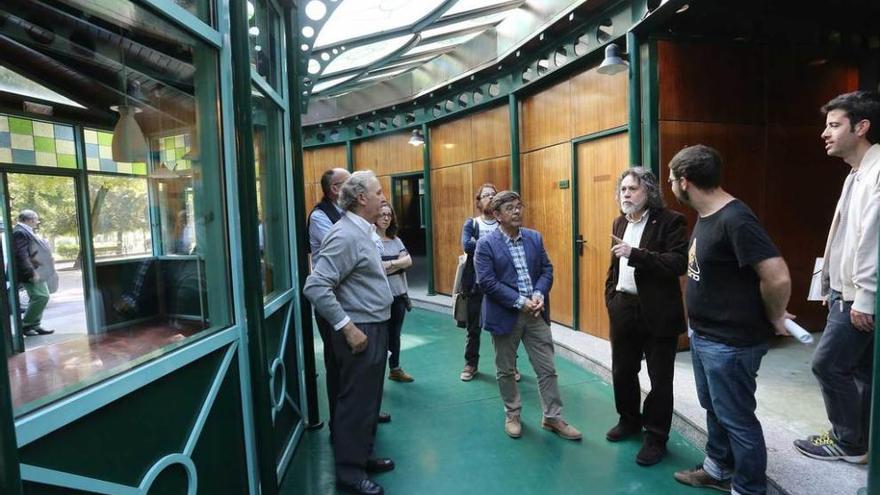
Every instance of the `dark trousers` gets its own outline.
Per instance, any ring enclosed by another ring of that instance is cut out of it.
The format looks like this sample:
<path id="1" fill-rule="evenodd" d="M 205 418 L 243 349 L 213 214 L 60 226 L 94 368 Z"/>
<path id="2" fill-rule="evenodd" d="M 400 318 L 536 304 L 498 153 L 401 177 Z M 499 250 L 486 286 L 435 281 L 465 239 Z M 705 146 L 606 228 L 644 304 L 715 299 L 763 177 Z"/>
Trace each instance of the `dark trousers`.
<path id="1" fill-rule="evenodd" d="M 388 348 L 390 355 L 388 360 L 389 368 L 394 369 L 400 367 L 400 358 L 401 336 L 402 328 L 406 313 L 406 298 L 403 294 L 394 297 L 391 307 L 391 316 L 388 325 Z"/>
<path id="2" fill-rule="evenodd" d="M 331 435 L 333 434 L 335 412 L 339 390 L 339 370 L 331 338 L 334 333 L 333 326 L 315 312 L 315 319 L 323 344 L 323 354 L 326 373 L 325 381 L 328 405 L 328 425 Z"/>
<path id="3" fill-rule="evenodd" d="M 677 337 L 657 337 L 651 334 L 650 326 L 641 313 L 638 296 L 616 292 L 609 306 L 611 333 L 613 388 L 616 408 L 622 423 L 634 428 L 644 427 L 648 434 L 660 443 L 667 443 L 673 412 L 673 382 Z M 641 391 L 638 376 L 643 355 L 646 361 L 651 387 L 640 414 Z"/>
<path id="4" fill-rule="evenodd" d="M 478 290 L 474 290 L 466 297 L 467 309 L 467 317 L 466 328 L 467 332 L 465 350 L 465 364 L 477 368 L 479 361 L 480 339 L 481 332 L 480 319 L 481 306 L 483 298 L 482 292 Z"/>
<path id="5" fill-rule="evenodd" d="M 367 347 L 362 353 L 353 354 L 342 331 L 334 332 L 331 339 L 339 366 L 339 391 L 334 420 L 335 425 L 333 443 L 337 478 L 345 483 L 354 484 L 367 477 L 365 469 L 367 461 L 372 454 L 383 387 L 388 341 L 387 322 L 365 324 L 355 323 L 366 334 L 368 340 Z"/>
<path id="6" fill-rule="evenodd" d="M 839 293 L 833 291 L 829 299 L 829 312 L 825 329 L 814 355 L 812 369 L 820 385 L 833 436 L 847 452 L 858 455 L 866 452 L 868 447 L 873 361 L 873 332 L 863 332 L 853 326 L 850 318 L 851 302 L 843 302 Z"/>

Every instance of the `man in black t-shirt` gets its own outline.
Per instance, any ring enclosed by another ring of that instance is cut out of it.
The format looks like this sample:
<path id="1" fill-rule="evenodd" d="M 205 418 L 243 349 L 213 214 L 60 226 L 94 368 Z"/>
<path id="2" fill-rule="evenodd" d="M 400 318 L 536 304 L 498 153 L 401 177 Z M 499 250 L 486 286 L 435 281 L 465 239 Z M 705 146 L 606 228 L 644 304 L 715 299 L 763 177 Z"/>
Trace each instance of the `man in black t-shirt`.
<path id="1" fill-rule="evenodd" d="M 717 151 L 707 146 L 698 145 L 682 149 L 669 163 L 669 181 L 676 199 L 697 211 L 699 215 L 689 246 L 686 297 L 695 379 L 700 404 L 707 412 L 707 454 L 703 464 L 694 469 L 675 473 L 675 479 L 684 484 L 730 490 L 743 495 L 766 494 L 766 451 L 762 428 L 755 414 L 756 377 L 762 358 L 768 349 L 768 339 L 774 333 L 785 335 L 784 321 L 792 316 L 785 311 L 790 295 L 791 284 L 787 266 L 765 231 L 747 205 L 720 188 L 721 158 Z"/>

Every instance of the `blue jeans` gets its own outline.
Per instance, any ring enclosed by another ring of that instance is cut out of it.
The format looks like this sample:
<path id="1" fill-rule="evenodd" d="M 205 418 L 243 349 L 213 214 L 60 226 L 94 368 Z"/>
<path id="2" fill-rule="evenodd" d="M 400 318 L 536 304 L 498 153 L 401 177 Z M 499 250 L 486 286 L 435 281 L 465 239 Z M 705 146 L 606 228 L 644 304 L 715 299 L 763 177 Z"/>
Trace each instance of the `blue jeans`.
<path id="1" fill-rule="evenodd" d="M 856 455 L 864 454 L 868 448 L 873 362 L 873 332 L 863 332 L 853 326 L 850 317 L 851 302 L 843 301 L 839 292 L 831 291 L 828 304 L 829 312 L 825 329 L 814 355 L 812 366 L 813 372 L 820 384 L 827 413 L 832 426 L 832 435 L 847 452 Z"/>
<path id="2" fill-rule="evenodd" d="M 691 339 L 692 354 L 696 386 L 700 404 L 707 412 L 707 430 L 708 436 L 704 469 L 709 475 L 721 480 L 730 479 L 734 493 L 745 495 L 758 495 L 766 493 L 766 469 L 767 459 L 765 443 L 761 425 L 755 414 L 756 406 L 756 376 L 762 360 L 768 349 L 768 344 L 764 343 L 748 347 L 736 347 L 709 340 L 695 333 Z"/>

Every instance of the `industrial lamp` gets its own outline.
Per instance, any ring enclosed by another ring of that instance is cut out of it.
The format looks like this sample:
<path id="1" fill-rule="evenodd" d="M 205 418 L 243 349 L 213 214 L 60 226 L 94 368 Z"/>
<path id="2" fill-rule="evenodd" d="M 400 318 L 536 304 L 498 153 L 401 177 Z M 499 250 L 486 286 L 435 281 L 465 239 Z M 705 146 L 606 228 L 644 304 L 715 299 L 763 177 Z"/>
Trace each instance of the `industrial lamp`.
<path id="1" fill-rule="evenodd" d="M 598 73 L 608 75 L 613 75 L 627 70 L 629 66 L 627 62 L 621 58 L 623 54 L 617 44 L 611 43 L 605 47 L 605 57 L 597 70 Z"/>
<path id="2" fill-rule="evenodd" d="M 413 129 L 411 137 L 408 142 L 411 146 L 419 146 L 424 145 L 425 141 L 424 137 L 421 133 L 419 129 Z"/>
<path id="3" fill-rule="evenodd" d="M 117 111 L 120 115 L 113 132 L 113 136 L 111 145 L 112 159 L 117 162 L 121 162 L 136 163 L 145 161 L 148 148 L 146 139 L 140 127 L 134 117 L 135 114 L 141 110 L 133 106 L 125 105 L 111 106 L 111 110 Z"/>

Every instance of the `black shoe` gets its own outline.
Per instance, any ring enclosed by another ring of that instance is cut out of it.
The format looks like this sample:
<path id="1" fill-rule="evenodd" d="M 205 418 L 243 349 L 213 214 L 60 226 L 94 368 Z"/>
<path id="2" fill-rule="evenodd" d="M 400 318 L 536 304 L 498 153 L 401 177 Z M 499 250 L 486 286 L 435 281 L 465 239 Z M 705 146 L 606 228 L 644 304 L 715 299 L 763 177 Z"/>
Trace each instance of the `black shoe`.
<path id="1" fill-rule="evenodd" d="M 385 493 L 382 486 L 367 478 L 365 478 L 355 484 L 349 484 L 337 479 L 337 487 L 351 493 L 354 493 L 366 495 L 381 495 Z"/>
<path id="2" fill-rule="evenodd" d="M 395 462 L 390 458 L 372 458 L 367 460 L 365 470 L 368 472 L 372 472 L 374 473 L 392 471 L 395 467 Z"/>
<path id="3" fill-rule="evenodd" d="M 54 333 L 54 330 L 50 330 L 44 329 L 38 325 L 32 326 L 24 329 L 23 334 L 27 336 L 48 335 Z"/>
<path id="4" fill-rule="evenodd" d="M 617 442 L 634 435 L 638 434 L 641 430 L 640 428 L 629 426 L 621 422 L 618 423 L 606 433 L 606 440 L 613 442 Z"/>
<path id="5" fill-rule="evenodd" d="M 667 452 L 665 444 L 650 438 L 646 438 L 641 448 L 637 454 L 636 459 L 637 464 L 644 466 L 650 466 L 659 463 Z"/>
<path id="6" fill-rule="evenodd" d="M 378 416 L 378 423 L 388 423 L 391 421 L 391 417 L 390 413 L 384 412 L 380 412 Z"/>

